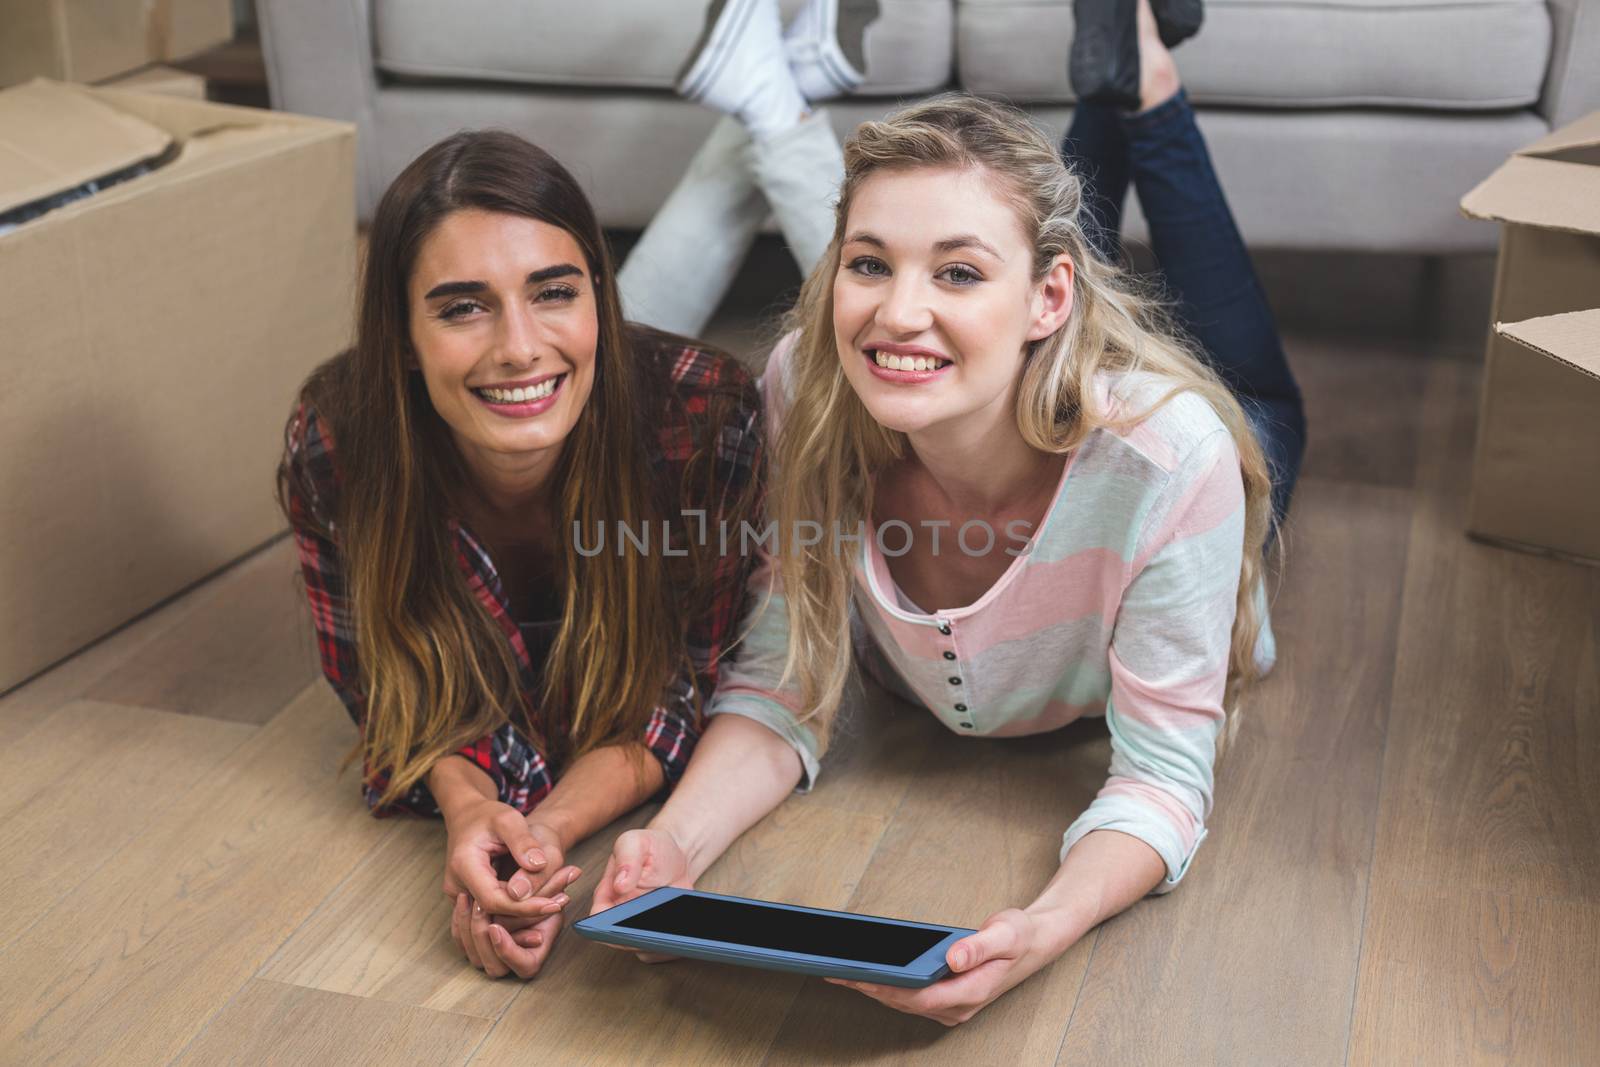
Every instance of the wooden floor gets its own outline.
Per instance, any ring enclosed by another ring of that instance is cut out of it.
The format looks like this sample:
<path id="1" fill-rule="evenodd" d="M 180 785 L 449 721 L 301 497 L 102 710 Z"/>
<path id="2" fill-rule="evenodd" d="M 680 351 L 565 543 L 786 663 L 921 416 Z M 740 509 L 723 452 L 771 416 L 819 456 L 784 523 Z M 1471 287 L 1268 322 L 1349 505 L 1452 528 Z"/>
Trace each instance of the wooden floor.
<path id="1" fill-rule="evenodd" d="M 1280 666 L 1247 702 L 1240 740 L 1220 770 L 1211 835 L 1182 887 L 1107 924 L 969 1024 L 953 1030 L 902 1016 L 821 981 L 689 962 L 651 968 L 568 934 L 537 981 L 490 980 L 469 969 L 448 942 L 439 823 L 368 818 L 352 775 L 336 773 L 355 731 L 318 673 L 287 543 L 281 541 L 0 700 L 0 1062 L 32 1063 L 564 1063 L 1337 1064 L 1594 1063 L 1600 1052 L 1600 570 L 1483 546 L 1461 535 L 1476 404 L 1474 345 L 1291 337 L 1292 358 L 1307 390 L 1314 436 L 1288 537 L 1289 564 L 1274 606 Z M 912 709 L 876 694 L 850 719 L 813 795 L 793 798 L 744 838 L 705 878 L 706 889 L 974 925 L 998 907 L 1025 904 L 1053 869 L 1061 832 L 1103 780 L 1109 752 L 1104 727 L 1090 722 L 1038 739 L 982 742 L 955 737 Z M 588 872 L 573 894 L 581 915 L 613 828 L 578 852 Z"/>

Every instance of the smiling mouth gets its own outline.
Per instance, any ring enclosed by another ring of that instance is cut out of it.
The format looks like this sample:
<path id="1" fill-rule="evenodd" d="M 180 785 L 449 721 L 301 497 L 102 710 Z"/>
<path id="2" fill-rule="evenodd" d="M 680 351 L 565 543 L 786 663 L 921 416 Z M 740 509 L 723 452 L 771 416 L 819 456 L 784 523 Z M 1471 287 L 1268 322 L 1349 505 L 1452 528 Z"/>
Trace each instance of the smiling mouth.
<path id="1" fill-rule="evenodd" d="M 878 368 L 892 371 L 928 373 L 941 370 L 951 365 L 952 361 L 938 357 L 923 355 L 900 355 L 869 348 L 863 350 L 866 358 Z"/>
<path id="2" fill-rule="evenodd" d="M 548 398 L 559 388 L 567 375 L 559 374 L 532 386 L 508 389 L 491 387 L 485 388 L 475 388 L 470 390 L 481 399 L 492 405 L 508 405 L 532 403 Z"/>

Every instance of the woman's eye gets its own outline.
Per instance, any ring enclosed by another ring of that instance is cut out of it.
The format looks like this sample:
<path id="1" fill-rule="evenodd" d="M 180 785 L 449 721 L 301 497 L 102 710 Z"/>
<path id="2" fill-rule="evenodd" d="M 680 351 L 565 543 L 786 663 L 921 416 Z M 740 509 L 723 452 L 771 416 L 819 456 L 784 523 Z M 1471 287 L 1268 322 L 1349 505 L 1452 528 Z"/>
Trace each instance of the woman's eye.
<path id="1" fill-rule="evenodd" d="M 563 302 L 575 299 L 578 295 L 578 291 L 570 286 L 560 285 L 562 286 L 553 286 L 540 291 L 536 298 L 537 302 Z"/>
<path id="2" fill-rule="evenodd" d="M 881 277 L 888 275 L 888 268 L 882 261 L 872 257 L 860 257 L 849 263 L 849 269 L 859 274 L 870 277 Z"/>
<path id="3" fill-rule="evenodd" d="M 481 305 L 475 301 L 469 300 L 463 300 L 448 305 L 439 312 L 439 317 L 447 321 L 454 321 L 476 310 L 481 309 Z"/>
<path id="4" fill-rule="evenodd" d="M 956 285 L 961 286 L 970 285 L 982 280 L 977 273 L 967 268 L 959 266 L 953 266 L 946 269 L 943 273 L 947 280 Z"/>

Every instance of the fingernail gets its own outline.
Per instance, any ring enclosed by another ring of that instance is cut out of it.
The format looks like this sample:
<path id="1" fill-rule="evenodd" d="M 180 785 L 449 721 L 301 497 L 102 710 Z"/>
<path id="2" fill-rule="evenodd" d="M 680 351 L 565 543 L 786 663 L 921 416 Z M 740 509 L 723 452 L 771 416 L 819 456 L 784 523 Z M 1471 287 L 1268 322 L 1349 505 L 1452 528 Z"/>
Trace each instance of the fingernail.
<path id="1" fill-rule="evenodd" d="M 526 859 L 529 866 L 534 868 L 541 867 L 545 864 L 546 860 L 545 856 L 539 852 L 530 850 L 526 855 Z"/>
<path id="2" fill-rule="evenodd" d="M 558 893 L 552 900 L 557 904 L 563 906 L 570 903 L 570 899 L 566 893 Z"/>
<path id="3" fill-rule="evenodd" d="M 508 883 L 508 893 L 514 900 L 521 900 L 531 892 L 531 884 L 525 879 L 518 875 Z"/>
<path id="4" fill-rule="evenodd" d="M 966 964 L 967 958 L 965 953 L 958 951 L 952 955 L 952 965 L 958 969 L 963 968 Z"/>
<path id="5" fill-rule="evenodd" d="M 499 926 L 490 926 L 490 936 L 493 943 L 498 947 L 502 945 L 502 935 Z"/>

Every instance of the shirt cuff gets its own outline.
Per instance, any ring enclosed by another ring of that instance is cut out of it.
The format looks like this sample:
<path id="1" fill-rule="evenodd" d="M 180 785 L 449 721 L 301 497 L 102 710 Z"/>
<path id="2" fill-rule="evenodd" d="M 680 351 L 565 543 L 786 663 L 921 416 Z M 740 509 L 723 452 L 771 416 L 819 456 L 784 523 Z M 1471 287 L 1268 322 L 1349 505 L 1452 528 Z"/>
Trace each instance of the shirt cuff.
<path id="1" fill-rule="evenodd" d="M 683 714 L 665 706 L 658 706 L 654 710 L 645 730 L 644 745 L 661 765 L 664 778 L 662 793 L 667 793 L 682 777 L 700 735 L 691 720 Z"/>
<path id="2" fill-rule="evenodd" d="M 1064 835 L 1060 858 L 1063 862 L 1071 848 L 1086 835 L 1095 830 L 1115 830 L 1144 842 L 1157 852 L 1167 868 L 1167 877 L 1151 891 L 1154 896 L 1170 892 L 1186 874 L 1197 850 L 1207 835 L 1205 827 L 1200 828 L 1192 845 L 1186 848 L 1182 837 L 1170 821 L 1129 797 L 1112 796 L 1099 798 L 1070 826 Z"/>
<path id="3" fill-rule="evenodd" d="M 796 793 L 808 793 L 813 787 L 819 771 L 819 762 L 817 741 L 812 731 L 797 720 L 788 708 L 775 701 L 743 693 L 729 693 L 720 690 L 706 713 L 708 718 L 720 714 L 735 714 L 758 722 L 770 729 L 790 744 L 800 758 L 803 768 L 802 778 L 796 789 Z"/>

